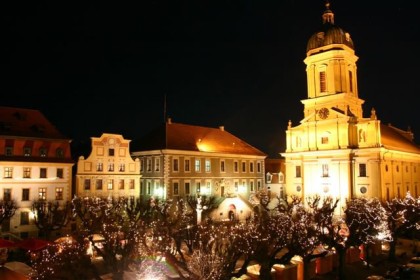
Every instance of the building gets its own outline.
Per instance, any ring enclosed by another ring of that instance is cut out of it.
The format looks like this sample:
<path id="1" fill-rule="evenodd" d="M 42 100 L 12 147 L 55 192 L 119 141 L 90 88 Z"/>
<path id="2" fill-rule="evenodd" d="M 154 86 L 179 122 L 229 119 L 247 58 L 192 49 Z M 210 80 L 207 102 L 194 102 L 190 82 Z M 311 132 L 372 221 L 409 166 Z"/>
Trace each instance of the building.
<path id="1" fill-rule="evenodd" d="M 31 109 L 0 107 L 0 175 L 0 199 L 16 201 L 19 208 L 10 220 L 3 222 L 1 232 L 10 233 L 22 238 L 30 236 L 37 236 L 38 230 L 34 222 L 34 214 L 31 208 L 35 200 L 56 201 L 66 202 L 71 200 L 72 170 L 74 163 L 72 159 L 70 146 L 71 140 L 62 135 L 46 118 L 40 111 Z"/>
<path id="2" fill-rule="evenodd" d="M 286 169 L 286 193 L 304 197 L 317 194 L 339 198 L 341 202 L 340 212 L 347 198 L 363 196 L 380 198 L 382 201 L 404 196 L 408 191 L 415 196 L 419 196 L 420 172 L 420 148 L 413 141 L 413 133 L 388 125 L 382 124 L 373 108 L 365 118 L 362 107 L 364 102 L 358 95 L 357 69 L 355 49 L 350 34 L 335 24 L 334 15 L 327 1 L 325 13 L 322 14 L 323 29 L 316 32 L 309 38 L 305 60 L 307 77 L 307 98 L 301 101 L 304 106 L 304 115 L 300 123 L 294 126 L 290 121 L 286 132 L 286 151 L 281 154 L 285 159 Z"/>
<path id="3" fill-rule="evenodd" d="M 141 196 L 145 198 L 156 197 L 163 199 L 181 198 L 189 196 L 199 196 L 203 195 L 220 197 L 224 200 L 215 214 L 214 218 L 218 220 L 231 218 L 242 219 L 250 215 L 248 198 L 251 194 L 264 187 L 264 161 L 266 154 L 226 131 L 223 126 L 215 128 L 174 123 L 169 118 L 166 123 L 156 129 L 133 145 L 132 157 L 140 159 L 142 177 L 140 186 Z"/>
<path id="4" fill-rule="evenodd" d="M 140 163 L 138 159 L 134 160 L 130 154 L 130 144 L 131 140 L 124 139 L 122 135 L 116 134 L 103 133 L 100 137 L 91 137 L 91 153 L 85 160 L 84 156 L 80 156 L 77 163 L 76 182 L 76 195 L 80 196 L 115 197 L 125 197 L 137 199 L 140 195 Z"/>
<path id="5" fill-rule="evenodd" d="M 265 161 L 265 187 L 274 195 L 283 199 L 285 198 L 285 168 L 284 159 L 280 158 L 279 159 L 275 158 L 267 158 Z"/>

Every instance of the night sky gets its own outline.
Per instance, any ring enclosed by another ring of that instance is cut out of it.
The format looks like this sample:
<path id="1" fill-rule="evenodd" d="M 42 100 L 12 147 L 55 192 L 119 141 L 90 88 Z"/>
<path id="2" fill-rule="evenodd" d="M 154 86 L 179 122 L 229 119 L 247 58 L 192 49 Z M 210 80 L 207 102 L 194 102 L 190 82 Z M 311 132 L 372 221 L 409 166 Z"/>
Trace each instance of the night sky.
<path id="1" fill-rule="evenodd" d="M 285 131 L 289 118 L 295 126 L 303 117 L 303 106 L 300 101 L 307 97 L 305 64 L 306 44 L 310 36 L 319 30 L 322 23 L 321 15 L 325 9 L 323 0 L 221 1 L 202 0 L 186 1 L 167 0 L 136 1 L 136 5 L 111 1 L 77 4 L 72 2 L 56 1 L 49 4 L 34 2 L 3 5 L 1 13 L 2 34 L 1 45 L 2 55 L 1 106 L 9 106 L 38 109 L 67 137 L 72 139 L 77 154 L 77 147 L 90 142 L 90 137 L 98 137 L 104 132 L 122 134 L 125 138 L 135 140 L 164 122 L 165 116 L 174 122 L 214 127 L 224 125 L 226 130 L 273 157 L 277 157 L 285 148 Z M 420 138 L 419 107 L 416 101 L 420 92 L 420 11 L 415 1 L 381 1 L 380 5 L 371 1 L 331 1 L 331 9 L 335 14 L 335 24 L 351 34 L 357 56 L 359 97 L 366 101 L 363 106 L 365 118 L 369 116 L 371 108 L 375 108 L 379 119 L 405 130 L 410 126 L 418 143 Z"/>

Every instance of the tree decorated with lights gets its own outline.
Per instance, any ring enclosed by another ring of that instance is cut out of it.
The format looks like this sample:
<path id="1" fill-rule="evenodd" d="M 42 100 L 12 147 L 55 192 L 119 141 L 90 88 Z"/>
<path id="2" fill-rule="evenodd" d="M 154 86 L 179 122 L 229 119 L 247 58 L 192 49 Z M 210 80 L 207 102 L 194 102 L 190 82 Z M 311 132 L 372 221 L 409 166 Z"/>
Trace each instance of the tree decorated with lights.
<path id="1" fill-rule="evenodd" d="M 47 280 L 58 279 L 62 280 L 85 279 L 101 279 L 96 267 L 91 263 L 91 256 L 87 254 L 88 242 L 87 240 L 77 240 L 73 238 L 69 238 L 64 242 L 56 243 L 49 245 L 44 249 L 37 253 L 36 257 L 31 260 L 31 265 L 34 270 L 30 275 L 31 279 L 36 280 Z"/>
<path id="2" fill-rule="evenodd" d="M 384 206 L 387 212 L 387 222 L 391 233 L 392 239 L 389 243 L 390 246 L 388 259 L 392 261 L 396 260 L 396 246 L 398 238 L 404 234 L 407 234 L 410 230 L 414 230 L 418 232 L 420 229 L 420 197 L 415 198 L 411 196 L 411 195 L 408 191 L 406 195 L 403 199 L 396 197 L 389 201 L 385 202 Z"/>
<path id="3" fill-rule="evenodd" d="M 120 198 L 83 197 L 85 198 L 75 197 L 72 201 L 74 216 L 79 220 L 79 232 L 83 238 L 87 238 L 98 255 L 102 257 L 106 267 L 110 268 L 113 275 L 113 279 L 122 279 L 124 272 L 128 267 L 139 248 L 141 238 L 146 236 L 145 231 L 141 217 L 141 211 L 140 202 L 136 200 L 122 197 Z M 95 242 L 94 237 L 96 234 L 104 238 L 99 242 Z"/>
<path id="4" fill-rule="evenodd" d="M 50 240 L 51 233 L 64 227 L 68 224 L 70 216 L 69 217 L 70 208 L 71 206 L 69 202 L 51 201 L 41 200 L 35 200 L 32 205 L 32 211 L 34 214 L 34 220 L 35 224 L 42 234 L 44 235 L 45 239 Z"/>
<path id="5" fill-rule="evenodd" d="M 365 251 L 365 261 L 367 262 L 367 266 L 369 269 L 369 247 L 374 244 L 379 240 L 390 240 L 391 235 L 387 223 L 387 213 L 378 198 L 366 198 L 362 197 L 360 198 L 352 198 L 347 200 L 345 212 L 345 221 L 349 229 L 349 235 L 346 243 L 347 247 L 354 246 L 358 247 L 363 244 Z"/>

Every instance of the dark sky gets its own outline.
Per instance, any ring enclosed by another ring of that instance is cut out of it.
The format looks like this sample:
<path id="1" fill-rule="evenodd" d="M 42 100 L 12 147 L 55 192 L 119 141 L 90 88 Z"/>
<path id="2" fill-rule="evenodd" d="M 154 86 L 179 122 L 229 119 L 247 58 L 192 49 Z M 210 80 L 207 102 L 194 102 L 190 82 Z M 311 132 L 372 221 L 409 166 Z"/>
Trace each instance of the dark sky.
<path id="1" fill-rule="evenodd" d="M 55 1 L 47 5 L 39 2 L 10 4 L 1 8 L 2 31 L 1 46 L 2 54 L 1 105 L 38 109 L 65 135 L 77 143 L 90 142 L 89 137 L 99 137 L 103 132 L 118 133 L 131 140 L 142 136 L 163 122 L 165 114 L 175 122 L 215 127 L 224 125 L 225 129 L 273 157 L 284 151 L 286 126 L 289 119 L 296 125 L 303 117 L 303 106 L 300 101 L 307 97 L 305 64 L 306 44 L 310 36 L 319 30 L 322 23 L 321 16 L 325 8 L 323 0 L 233 1 L 204 0 L 182 1 L 143 0 L 134 5 L 110 1 L 79 4 L 66 1 Z M 364 117 L 369 116 L 371 108 L 375 108 L 380 121 L 405 129 L 410 126 L 417 140 L 420 135 L 417 96 L 420 92 L 420 12 L 415 1 L 372 1 L 332 1 L 331 9 L 335 14 L 335 24 L 351 34 L 359 60 L 358 65 L 359 97 L 365 100 Z"/>

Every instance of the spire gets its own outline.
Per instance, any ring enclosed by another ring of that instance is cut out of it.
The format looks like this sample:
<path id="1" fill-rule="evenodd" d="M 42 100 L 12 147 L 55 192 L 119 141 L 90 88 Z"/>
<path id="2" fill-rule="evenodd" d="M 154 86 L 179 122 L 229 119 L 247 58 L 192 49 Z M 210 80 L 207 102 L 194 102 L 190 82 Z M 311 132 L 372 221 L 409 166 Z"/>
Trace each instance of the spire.
<path id="1" fill-rule="evenodd" d="M 334 25 L 334 14 L 330 9 L 330 4 L 329 0 L 326 0 L 325 7 L 326 5 L 326 10 L 324 12 L 322 16 L 323 20 L 323 24 L 329 23 L 330 24 Z"/>

